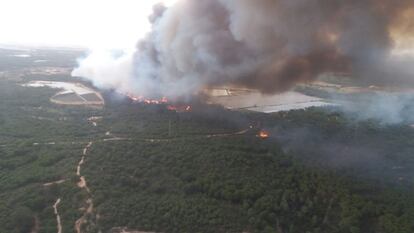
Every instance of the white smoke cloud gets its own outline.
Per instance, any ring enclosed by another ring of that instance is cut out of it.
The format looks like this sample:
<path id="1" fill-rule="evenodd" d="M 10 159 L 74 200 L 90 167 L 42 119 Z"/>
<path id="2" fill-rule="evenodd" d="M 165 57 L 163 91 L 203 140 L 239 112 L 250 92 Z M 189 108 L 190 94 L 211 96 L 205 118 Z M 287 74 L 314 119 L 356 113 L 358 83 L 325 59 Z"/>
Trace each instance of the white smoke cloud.
<path id="1" fill-rule="evenodd" d="M 96 87 L 103 89 L 109 89 L 116 88 L 123 92 L 129 92 L 132 84 L 134 86 L 133 75 L 133 67 L 132 60 L 133 54 L 131 53 L 122 54 L 118 56 L 116 56 L 109 51 L 103 50 L 95 50 L 90 54 L 86 58 L 81 60 L 82 65 L 75 69 L 72 73 L 73 76 L 86 77 L 100 77 L 90 79 Z"/>
<path id="2" fill-rule="evenodd" d="M 351 102 L 346 102 L 342 104 L 342 111 L 351 118 L 359 120 L 373 120 L 384 125 L 408 123 L 413 125 L 414 121 L 414 106 L 413 102 L 414 98 L 414 93 L 395 93 L 378 92 L 359 97 L 357 101 L 355 100 Z"/>
<path id="3" fill-rule="evenodd" d="M 390 36 L 390 27 L 396 27 L 393 20 L 403 10 L 414 7 L 414 2 L 406 0 L 396 2 L 391 0 L 358 0 L 343 1 L 321 0 L 314 1 L 292 0 L 187 0 L 177 2 L 168 8 L 160 5 L 155 6 L 153 14 L 150 18 L 152 30 L 144 39 L 139 42 L 134 52 L 120 57 L 95 53 L 81 62 L 79 68 L 73 71 L 73 75 L 87 78 L 99 87 L 148 96 L 187 97 L 196 93 L 206 86 L 229 84 L 254 88 L 266 93 L 287 90 L 298 82 L 314 80 L 320 73 L 337 71 L 352 72 L 356 78 L 364 78 L 373 82 L 404 81 L 413 81 L 414 70 L 410 69 L 400 72 L 400 62 L 390 57 L 393 42 Z"/>

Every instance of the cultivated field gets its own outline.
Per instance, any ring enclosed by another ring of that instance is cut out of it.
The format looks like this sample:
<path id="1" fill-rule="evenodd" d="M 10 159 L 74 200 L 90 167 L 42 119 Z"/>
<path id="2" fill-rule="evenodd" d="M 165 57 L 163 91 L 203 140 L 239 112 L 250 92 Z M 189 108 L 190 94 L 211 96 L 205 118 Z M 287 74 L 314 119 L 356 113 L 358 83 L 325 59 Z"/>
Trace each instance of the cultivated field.
<path id="1" fill-rule="evenodd" d="M 96 105 L 101 106 L 105 103 L 103 98 L 100 93 L 82 84 L 78 83 L 61 82 L 49 81 L 33 81 L 23 85 L 27 87 L 48 87 L 62 90 L 52 97 L 50 100 L 55 103 L 65 105 Z"/>

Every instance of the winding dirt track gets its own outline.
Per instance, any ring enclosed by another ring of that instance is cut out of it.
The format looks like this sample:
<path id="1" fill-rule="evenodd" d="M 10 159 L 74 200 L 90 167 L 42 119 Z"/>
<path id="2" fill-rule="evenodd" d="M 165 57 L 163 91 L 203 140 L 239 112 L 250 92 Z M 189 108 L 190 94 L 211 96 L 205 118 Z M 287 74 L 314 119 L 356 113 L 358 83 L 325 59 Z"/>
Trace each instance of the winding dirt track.
<path id="1" fill-rule="evenodd" d="M 245 129 L 234 133 L 214 134 L 206 135 L 205 137 L 209 138 L 220 137 L 225 137 L 234 136 L 241 135 L 245 134 L 251 130 L 253 128 L 247 128 L 249 129 Z"/>
<path id="2" fill-rule="evenodd" d="M 60 204 L 61 200 L 60 198 L 58 199 L 57 200 L 53 206 L 55 215 L 56 215 L 57 225 L 57 231 L 58 229 L 57 233 L 62 233 L 62 229 L 61 220 L 58 210 L 58 205 Z"/>
<path id="3" fill-rule="evenodd" d="M 60 180 L 48 183 L 45 183 L 42 185 L 46 187 L 51 186 L 57 184 L 61 184 L 67 181 L 65 179 L 61 179 L 63 180 Z"/>
<path id="4" fill-rule="evenodd" d="M 155 142 L 167 142 L 176 140 L 180 139 L 193 138 L 205 138 L 226 137 L 237 136 L 246 134 L 246 133 L 255 128 L 248 128 L 237 132 L 231 133 L 214 134 L 194 135 L 181 137 L 171 138 L 138 138 L 116 137 L 100 139 L 88 143 L 110 142 L 113 141 L 132 141 Z M 88 142 L 86 141 L 67 141 L 53 142 L 49 142 L 45 141 L 47 142 L 36 142 L 31 145 L 34 146 L 40 146 L 45 145 L 49 146 L 58 145 L 75 145 L 84 144 Z M 0 145 L 0 147 L 15 147 L 15 144 L 2 144 L 4 145 Z M 79 165 L 82 165 L 84 161 L 81 160 L 82 163 Z M 113 134 L 108 134 L 111 135 Z"/>
<path id="5" fill-rule="evenodd" d="M 136 139 L 130 138 L 117 137 L 102 139 L 102 142 L 127 141 L 135 141 L 156 142 L 168 142 L 179 139 L 193 138 L 197 137 L 206 138 L 210 138 L 229 137 L 234 136 L 243 135 L 247 133 L 251 130 L 255 128 L 251 127 L 250 127 L 249 128 L 239 131 L 232 133 L 211 134 L 201 135 L 194 135 L 185 137 L 169 138 L 134 138 Z"/>
<path id="6" fill-rule="evenodd" d="M 89 197 L 85 202 L 87 207 L 86 207 L 83 215 L 75 223 L 75 229 L 76 233 L 82 233 L 82 226 L 88 223 L 87 217 L 94 214 L 94 206 L 92 196 L 85 177 L 81 175 L 81 169 L 85 162 L 85 159 L 87 155 L 89 150 L 94 143 L 105 142 L 130 141 L 160 142 L 169 142 L 175 140 L 189 138 L 194 138 L 195 135 L 187 137 L 171 138 L 123 138 L 114 136 L 113 138 L 100 139 L 93 141 L 88 142 L 86 146 L 83 148 L 81 160 L 79 162 L 76 168 L 76 174 L 80 180 L 77 185 L 80 189 L 84 189 L 89 195 Z M 227 137 L 247 134 L 254 127 L 252 127 L 236 132 L 232 133 L 212 134 L 201 135 L 195 136 L 196 137 L 208 138 Z M 62 233 L 62 229 L 61 218 L 58 211 L 58 207 L 61 202 L 61 198 L 58 198 L 56 202 L 53 204 L 54 214 L 56 215 L 57 227 L 57 233 Z M 87 143 L 84 141 L 70 141 L 68 142 L 45 142 L 33 143 L 33 147 L 34 146 L 46 145 L 51 146 L 59 144 L 60 145 L 65 145 L 69 144 L 74 145 Z M 55 184 L 62 184 L 68 180 L 63 179 L 56 181 L 52 182 L 43 184 L 44 188 Z M 39 220 L 36 216 L 35 221 L 35 225 L 30 233 L 37 233 L 40 225 Z M 128 233 L 137 232 L 141 233 L 143 231 L 127 231 L 126 228 L 121 228 L 123 232 Z M 97 124 L 96 121 L 91 121 L 96 128 Z M 8 147 L 9 145 L 2 144 L 1 147 Z M 107 133 L 106 136 L 112 135 L 111 133 Z"/>
<path id="7" fill-rule="evenodd" d="M 78 233 L 82 233 L 82 226 L 87 223 L 87 217 L 88 215 L 92 215 L 94 211 L 93 199 L 92 199 L 90 190 L 87 184 L 85 177 L 81 175 L 81 168 L 82 166 L 85 162 L 85 158 L 88 152 L 88 151 L 93 144 L 93 142 L 92 141 L 87 144 L 83 150 L 82 158 L 78 164 L 76 171 L 76 175 L 78 176 L 80 180 L 77 184 L 79 188 L 84 189 L 85 189 L 88 194 L 89 194 L 89 198 L 86 201 L 87 207 L 84 213 L 81 218 L 78 219 L 75 223 L 75 231 Z"/>

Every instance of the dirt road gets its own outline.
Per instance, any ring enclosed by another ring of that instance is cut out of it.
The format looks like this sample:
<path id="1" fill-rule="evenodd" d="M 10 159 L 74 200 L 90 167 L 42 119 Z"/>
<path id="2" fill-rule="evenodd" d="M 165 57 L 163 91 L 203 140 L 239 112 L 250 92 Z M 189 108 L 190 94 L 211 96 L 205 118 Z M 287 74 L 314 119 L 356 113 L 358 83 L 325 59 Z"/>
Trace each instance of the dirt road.
<path id="1" fill-rule="evenodd" d="M 63 179 L 61 180 L 55 181 L 53 182 L 45 183 L 42 185 L 46 187 L 51 186 L 57 184 L 61 184 L 65 182 L 67 180 Z"/>
<path id="2" fill-rule="evenodd" d="M 57 233 L 62 233 L 62 229 L 61 220 L 58 210 L 58 205 L 60 204 L 61 200 L 60 198 L 58 199 L 57 200 L 53 206 L 54 212 L 56 216 L 57 224 L 57 231 L 58 229 Z"/>
<path id="3" fill-rule="evenodd" d="M 81 160 L 79 162 L 76 170 L 76 174 L 79 178 L 80 180 L 77 184 L 78 187 L 85 190 L 89 195 L 89 197 L 86 201 L 87 208 L 81 218 L 78 219 L 75 223 L 75 229 L 76 233 L 82 233 L 82 226 L 87 223 L 88 223 L 87 219 L 88 215 L 92 215 L 94 211 L 93 199 L 92 199 L 90 190 L 88 186 L 87 187 L 87 182 L 84 176 L 81 175 L 81 168 L 82 166 L 85 162 L 85 158 L 87 155 L 89 150 L 93 144 L 92 140 L 84 147 Z"/>

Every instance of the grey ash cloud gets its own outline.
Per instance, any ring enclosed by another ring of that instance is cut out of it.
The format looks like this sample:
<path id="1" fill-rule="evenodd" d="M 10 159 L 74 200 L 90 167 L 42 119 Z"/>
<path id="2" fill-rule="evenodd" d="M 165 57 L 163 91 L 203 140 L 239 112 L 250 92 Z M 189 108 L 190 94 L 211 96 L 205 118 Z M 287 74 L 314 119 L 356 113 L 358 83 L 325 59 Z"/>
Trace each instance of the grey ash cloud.
<path id="1" fill-rule="evenodd" d="M 154 13 L 150 17 L 153 29 L 144 39 L 138 42 L 136 52 L 117 57 L 107 55 L 104 59 L 94 54 L 80 62 L 80 66 L 73 72 L 73 76 L 81 76 L 92 80 L 98 87 L 149 96 L 165 96 L 176 98 L 191 96 L 207 86 L 229 85 L 253 88 L 265 93 L 281 92 L 289 89 L 299 82 L 309 82 L 325 72 L 349 72 L 357 79 L 366 79 L 369 83 L 390 85 L 412 83 L 414 72 L 412 66 L 414 59 L 408 56 L 393 56 L 392 51 L 399 36 L 410 36 L 414 30 L 400 15 L 413 19 L 408 12 L 414 11 L 414 1 L 410 0 L 393 1 L 389 0 L 254 0 L 183 0 L 168 8 L 161 5 L 154 6 Z"/>

